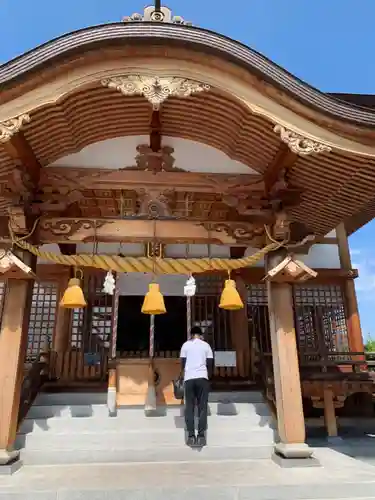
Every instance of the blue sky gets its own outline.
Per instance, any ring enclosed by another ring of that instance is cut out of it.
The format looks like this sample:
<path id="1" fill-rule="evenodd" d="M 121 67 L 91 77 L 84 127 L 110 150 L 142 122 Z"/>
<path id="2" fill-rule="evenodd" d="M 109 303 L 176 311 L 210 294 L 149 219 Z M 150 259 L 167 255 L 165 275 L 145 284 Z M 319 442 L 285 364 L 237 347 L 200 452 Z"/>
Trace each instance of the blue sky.
<path id="1" fill-rule="evenodd" d="M 375 93 L 375 68 L 372 55 L 375 51 L 375 37 L 373 25 L 375 16 L 375 0 L 369 0 L 289 0 L 233 0 L 229 2 L 222 0 L 169 0 L 166 4 L 177 14 L 199 26 L 223 33 L 252 47 L 300 78 L 325 92 Z M 91 25 L 117 21 L 134 12 L 141 12 L 147 2 L 140 0 L 66 0 L 59 2 L 48 0 L 0 0 L 0 64 L 50 39 L 70 31 Z M 365 337 L 369 331 L 375 336 L 375 321 L 372 314 L 375 304 L 375 255 L 373 251 L 375 222 L 371 222 L 350 238 L 354 266 L 360 269 L 360 277 L 356 283 L 360 307 L 363 333 Z"/>

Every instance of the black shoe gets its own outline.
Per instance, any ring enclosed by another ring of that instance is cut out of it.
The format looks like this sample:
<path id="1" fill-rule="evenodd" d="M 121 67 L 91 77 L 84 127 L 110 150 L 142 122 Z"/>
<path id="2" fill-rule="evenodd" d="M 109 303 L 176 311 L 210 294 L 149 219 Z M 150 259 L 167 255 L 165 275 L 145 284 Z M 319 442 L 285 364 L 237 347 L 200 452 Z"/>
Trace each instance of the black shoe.
<path id="1" fill-rule="evenodd" d="M 206 446 L 206 439 L 204 435 L 198 435 L 196 442 L 197 447 L 202 447 Z"/>
<path id="2" fill-rule="evenodd" d="M 191 435 L 190 437 L 189 435 L 186 442 L 187 446 L 192 447 L 196 446 L 196 439 L 195 435 Z"/>

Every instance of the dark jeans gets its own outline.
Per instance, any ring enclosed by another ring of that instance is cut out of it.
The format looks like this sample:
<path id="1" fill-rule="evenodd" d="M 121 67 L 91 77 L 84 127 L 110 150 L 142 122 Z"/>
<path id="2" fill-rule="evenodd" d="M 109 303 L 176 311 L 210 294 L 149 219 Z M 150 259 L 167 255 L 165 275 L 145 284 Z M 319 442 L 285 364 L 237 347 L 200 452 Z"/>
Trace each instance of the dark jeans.
<path id="1" fill-rule="evenodd" d="M 209 381 L 203 377 L 198 379 L 193 379 L 186 381 L 184 385 L 185 391 L 185 416 L 186 428 L 189 436 L 195 435 L 195 424 L 194 420 L 195 406 L 197 403 L 199 420 L 198 427 L 198 435 L 203 435 L 207 429 L 208 396 L 209 394 Z"/>

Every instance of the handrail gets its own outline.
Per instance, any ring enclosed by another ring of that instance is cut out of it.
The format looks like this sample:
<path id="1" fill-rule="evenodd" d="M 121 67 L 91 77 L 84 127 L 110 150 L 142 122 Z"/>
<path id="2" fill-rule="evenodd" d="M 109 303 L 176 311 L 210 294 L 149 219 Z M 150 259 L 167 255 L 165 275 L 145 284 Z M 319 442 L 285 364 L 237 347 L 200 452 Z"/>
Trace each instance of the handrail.
<path id="1" fill-rule="evenodd" d="M 303 352 L 300 352 L 299 356 L 300 360 L 300 367 L 305 369 L 318 367 L 321 372 L 326 372 L 331 368 L 335 368 L 340 369 L 340 367 L 350 366 L 353 372 L 359 372 L 363 366 L 367 365 L 366 357 L 364 352 L 357 352 L 347 351 L 339 352 L 325 351 L 323 354 L 319 351 L 307 351 Z"/>
<path id="2" fill-rule="evenodd" d="M 26 416 L 36 397 L 44 383 L 48 380 L 48 358 L 41 356 L 33 362 L 30 368 L 25 375 L 22 384 L 18 417 L 18 426 L 20 425 Z"/>

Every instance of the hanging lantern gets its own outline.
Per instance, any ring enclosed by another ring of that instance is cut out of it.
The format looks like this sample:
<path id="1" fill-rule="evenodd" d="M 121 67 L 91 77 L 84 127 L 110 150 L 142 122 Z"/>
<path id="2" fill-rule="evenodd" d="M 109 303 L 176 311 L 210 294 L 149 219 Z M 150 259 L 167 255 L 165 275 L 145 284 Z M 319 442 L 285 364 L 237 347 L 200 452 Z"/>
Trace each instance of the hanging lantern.
<path id="1" fill-rule="evenodd" d="M 229 310 L 233 311 L 242 309 L 244 306 L 243 302 L 237 290 L 235 281 L 231 279 L 227 279 L 225 282 L 225 285 L 221 295 L 220 301 L 219 308 L 226 310 Z"/>
<path id="2" fill-rule="evenodd" d="M 64 294 L 60 302 L 60 307 L 68 309 L 81 309 L 87 306 L 87 303 L 84 296 L 81 286 L 80 279 L 76 277 L 69 280 L 68 286 L 64 293 Z"/>
<path id="3" fill-rule="evenodd" d="M 159 284 L 155 283 L 151 283 L 149 286 L 149 290 L 146 295 L 144 299 L 143 305 L 141 310 L 142 314 L 157 315 L 166 313 L 166 310 L 163 295 L 161 294 Z"/>

